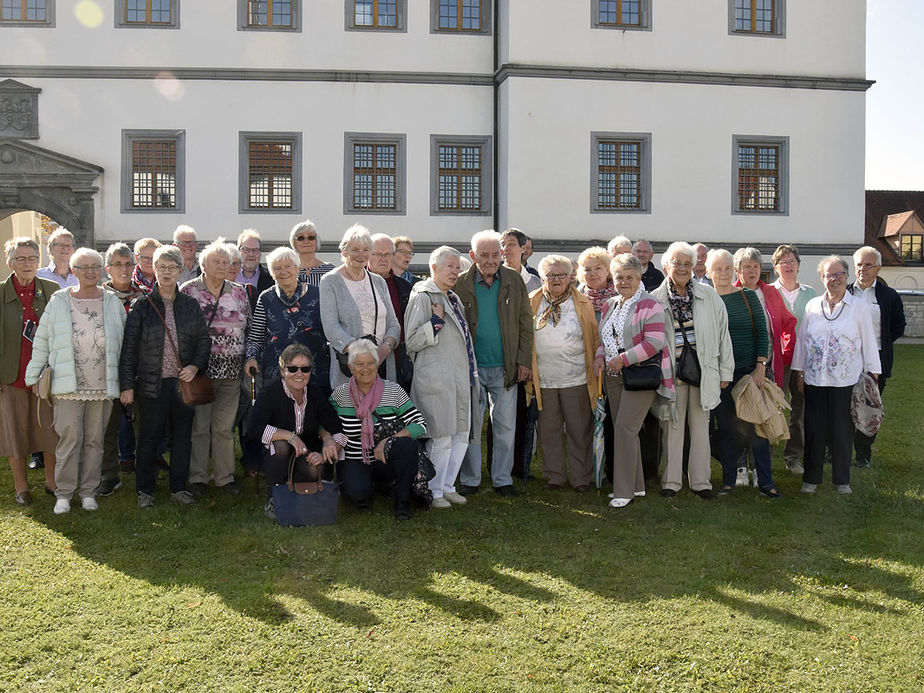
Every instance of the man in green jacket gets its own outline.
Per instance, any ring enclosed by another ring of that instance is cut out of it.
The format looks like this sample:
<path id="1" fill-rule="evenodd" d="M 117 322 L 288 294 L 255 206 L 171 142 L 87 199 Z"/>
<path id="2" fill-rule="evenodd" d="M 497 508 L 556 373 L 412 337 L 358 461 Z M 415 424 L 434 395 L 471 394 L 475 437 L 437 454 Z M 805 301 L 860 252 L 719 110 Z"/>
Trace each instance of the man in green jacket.
<path id="1" fill-rule="evenodd" d="M 501 251 L 500 235 L 491 229 L 477 233 L 472 239 L 470 255 L 474 265 L 458 279 L 455 290 L 463 304 L 473 341 L 482 394 L 490 399 L 490 412 L 493 431 L 493 459 L 491 473 L 494 490 L 504 496 L 517 496 L 512 480 L 513 457 L 516 416 L 517 382 L 527 381 L 531 376 L 533 338 L 532 317 L 525 285 L 517 272 L 500 265 Z M 469 495 L 477 491 L 481 481 L 481 430 L 485 403 L 484 398 L 473 410 L 472 436 L 460 472 L 461 494 Z"/>

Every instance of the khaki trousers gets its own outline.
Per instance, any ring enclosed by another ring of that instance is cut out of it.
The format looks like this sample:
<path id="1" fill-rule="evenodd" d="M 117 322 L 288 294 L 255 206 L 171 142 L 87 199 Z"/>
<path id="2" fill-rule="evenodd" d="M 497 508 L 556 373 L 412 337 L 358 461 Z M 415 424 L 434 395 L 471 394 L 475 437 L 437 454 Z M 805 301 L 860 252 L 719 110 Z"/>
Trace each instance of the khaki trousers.
<path id="1" fill-rule="evenodd" d="M 543 473 L 550 484 L 564 485 L 567 459 L 567 477 L 571 487 L 589 485 L 593 478 L 592 444 L 593 440 L 593 415 L 585 384 L 567 388 L 540 388 L 543 407 L 539 414 L 539 439 L 543 454 Z M 567 439 L 567 458 L 566 453 L 565 439 Z M 563 422 L 565 430 L 563 434 L 562 428 Z"/>
<path id="2" fill-rule="evenodd" d="M 54 427 L 59 437 L 56 452 L 57 463 L 55 469 L 56 497 L 70 500 L 76 490 L 80 498 L 93 497 L 100 482 L 104 435 L 112 407 L 112 400 L 99 400 L 91 401 L 56 399 L 54 409 Z"/>
<path id="3" fill-rule="evenodd" d="M 684 421 L 687 422 L 690 435 L 688 478 L 690 488 L 694 491 L 711 489 L 710 448 L 708 433 L 709 413 L 702 408 L 699 388 L 675 379 L 676 401 L 678 420 L 674 422 L 665 422 L 667 461 L 662 477 L 662 488 L 678 491 L 682 488 L 682 473 L 685 432 Z"/>
<path id="4" fill-rule="evenodd" d="M 645 477 L 642 462 L 639 432 L 656 395 L 656 390 L 640 391 L 624 391 L 622 375 L 614 376 L 606 375 L 605 383 L 614 431 L 614 467 L 613 472 L 614 498 L 633 499 L 635 492 L 645 492 Z"/>
<path id="5" fill-rule="evenodd" d="M 216 398 L 213 403 L 195 407 L 192 429 L 192 447 L 188 483 L 201 483 L 205 484 L 209 483 L 208 464 L 210 447 L 215 485 L 220 487 L 233 482 L 235 465 L 233 431 L 238 406 L 240 383 L 240 379 L 213 379 L 212 383 Z"/>

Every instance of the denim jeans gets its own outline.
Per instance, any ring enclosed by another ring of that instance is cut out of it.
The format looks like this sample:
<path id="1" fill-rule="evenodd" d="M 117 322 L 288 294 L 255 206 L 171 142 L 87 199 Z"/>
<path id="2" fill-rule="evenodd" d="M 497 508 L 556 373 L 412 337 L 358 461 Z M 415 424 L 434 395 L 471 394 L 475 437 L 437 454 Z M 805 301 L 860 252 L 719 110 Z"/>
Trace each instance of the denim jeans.
<path id="1" fill-rule="evenodd" d="M 480 485 L 482 464 L 481 437 L 485 406 L 489 404 L 493 433 L 493 459 L 491 471 L 492 483 L 495 488 L 512 485 L 512 475 L 515 431 L 516 421 L 517 386 L 504 387 L 505 374 L 503 367 L 485 368 L 478 368 L 481 387 L 481 396 L 474 412 L 473 434 L 460 471 L 459 481 L 463 485 L 476 487 Z"/>

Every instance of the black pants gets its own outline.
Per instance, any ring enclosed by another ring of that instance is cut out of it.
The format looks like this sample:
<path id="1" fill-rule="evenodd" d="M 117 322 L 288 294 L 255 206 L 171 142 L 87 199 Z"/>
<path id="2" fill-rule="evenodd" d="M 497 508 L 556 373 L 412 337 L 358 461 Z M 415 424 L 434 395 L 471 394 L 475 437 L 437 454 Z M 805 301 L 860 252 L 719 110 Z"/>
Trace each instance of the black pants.
<path id="1" fill-rule="evenodd" d="M 850 484 L 851 447 L 855 431 L 851 416 L 852 386 L 842 387 L 818 387 L 805 384 L 805 445 L 803 482 L 819 485 L 822 481 L 826 447 L 831 452 L 832 472 L 832 480 L 835 485 Z"/>
<path id="2" fill-rule="evenodd" d="M 871 447 L 876 438 L 876 433 L 872 436 L 868 436 L 856 430 L 854 437 L 854 447 L 857 461 L 864 460 L 868 461 L 871 460 Z M 880 375 L 877 381 L 878 388 L 881 396 L 885 388 L 887 377 Z"/>
<path id="3" fill-rule="evenodd" d="M 661 452 L 661 425 L 659 419 L 649 412 L 646 415 L 639 433 L 639 437 L 643 471 L 646 482 L 656 481 L 659 477 L 659 467 Z"/>
<path id="4" fill-rule="evenodd" d="M 392 443 L 386 463 L 373 459 L 369 466 L 362 461 L 346 460 L 338 465 L 338 475 L 343 496 L 353 504 L 363 504 L 371 500 L 376 485 L 394 483 L 393 497 L 395 510 L 410 507 L 411 485 L 416 474 L 418 463 L 418 442 L 408 437 L 397 437 Z"/>
<path id="5" fill-rule="evenodd" d="M 136 416 L 140 419 L 138 444 L 136 454 L 136 487 L 138 491 L 153 495 L 156 486 L 157 468 L 157 451 L 169 424 L 171 442 L 169 484 L 172 493 L 185 490 L 191 451 L 191 437 L 194 409 L 183 403 L 179 393 L 176 378 L 164 378 L 161 382 L 161 389 L 158 398 L 148 398 L 136 392 Z"/>

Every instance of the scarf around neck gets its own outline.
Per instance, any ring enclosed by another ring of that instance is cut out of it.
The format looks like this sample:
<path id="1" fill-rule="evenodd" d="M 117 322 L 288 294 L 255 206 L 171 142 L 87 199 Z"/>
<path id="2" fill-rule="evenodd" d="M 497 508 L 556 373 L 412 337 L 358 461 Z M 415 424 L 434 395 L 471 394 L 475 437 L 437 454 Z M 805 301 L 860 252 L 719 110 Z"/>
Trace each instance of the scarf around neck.
<path id="1" fill-rule="evenodd" d="M 617 293 L 613 282 L 609 280 L 605 287 L 598 289 L 593 289 L 587 286 L 586 284 L 582 285 L 581 291 L 592 303 L 594 311 L 598 314 L 602 313 L 606 306 L 607 301 Z"/>
<path id="2" fill-rule="evenodd" d="M 384 390 L 384 382 L 378 375 L 369 392 L 364 395 L 352 375 L 349 381 L 349 393 L 355 408 L 356 414 L 361 423 L 361 443 L 363 460 L 366 465 L 371 464 L 373 457 L 372 453 L 375 446 L 374 435 L 374 422 L 373 413 L 380 403 Z"/>
<path id="3" fill-rule="evenodd" d="M 536 331 L 544 328 L 551 318 L 553 327 L 557 326 L 561 318 L 561 305 L 571 297 L 571 293 L 570 288 L 566 290 L 557 299 L 552 297 L 546 288 L 542 287 L 542 295 L 547 304 L 545 310 L 537 317 L 536 326 Z"/>

